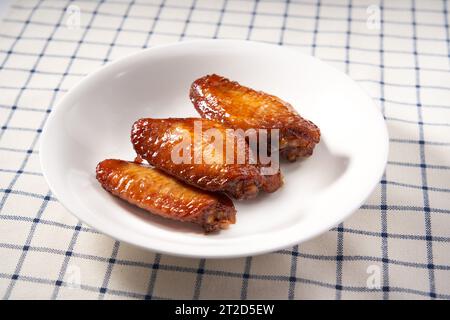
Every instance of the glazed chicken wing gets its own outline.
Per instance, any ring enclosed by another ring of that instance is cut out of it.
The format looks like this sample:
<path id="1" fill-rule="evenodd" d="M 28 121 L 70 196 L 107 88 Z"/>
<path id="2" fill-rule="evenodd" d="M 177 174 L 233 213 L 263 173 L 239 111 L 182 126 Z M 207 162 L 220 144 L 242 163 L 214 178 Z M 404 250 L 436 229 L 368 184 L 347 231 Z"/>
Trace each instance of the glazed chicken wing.
<path id="1" fill-rule="evenodd" d="M 301 117 L 290 104 L 272 95 L 246 87 L 220 76 L 214 74 L 202 77 L 193 82 L 190 91 L 190 98 L 196 109 L 203 118 L 218 121 L 234 128 L 239 128 L 244 130 L 253 129 L 279 129 L 279 149 L 280 155 L 294 162 L 297 158 L 311 155 L 315 145 L 320 141 L 320 130 L 315 124 Z"/>
<path id="2" fill-rule="evenodd" d="M 229 224 L 234 224 L 236 211 L 232 202 L 227 196 L 203 191 L 187 185 L 156 169 L 130 162 L 119 160 L 109 159 L 99 163 L 96 169 L 96 177 L 104 189 L 128 202 L 157 215 L 167 218 L 182 221 L 190 222 L 201 225 L 207 233 L 228 227 Z"/>
<path id="3" fill-rule="evenodd" d="M 242 199 L 255 197 L 259 191 L 273 192 L 281 186 L 282 180 L 279 170 L 271 176 L 261 174 L 261 168 L 257 163 L 245 139 L 235 139 L 231 129 L 226 129 L 221 123 L 199 118 L 183 118 L 157 119 L 145 118 L 135 122 L 132 129 L 131 140 L 137 154 L 152 165 L 185 182 L 205 190 L 225 192 L 238 199 Z M 227 144 L 230 140 L 229 146 L 234 145 L 230 153 Z"/>

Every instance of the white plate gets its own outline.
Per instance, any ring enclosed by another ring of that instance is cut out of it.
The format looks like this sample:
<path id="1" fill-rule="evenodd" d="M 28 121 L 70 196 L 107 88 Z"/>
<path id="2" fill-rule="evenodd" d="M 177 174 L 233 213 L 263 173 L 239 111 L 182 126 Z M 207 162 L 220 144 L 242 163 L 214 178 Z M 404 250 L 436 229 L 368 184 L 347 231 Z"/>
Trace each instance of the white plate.
<path id="1" fill-rule="evenodd" d="M 346 218 L 363 203 L 379 181 L 387 161 L 388 136 L 384 120 L 372 101 L 349 77 L 319 60 L 290 49 L 261 43 L 225 40 L 207 40 L 180 43 L 148 49 L 105 66 L 84 79 L 65 96 L 53 110 L 42 135 L 40 154 L 42 169 L 53 193 L 68 210 L 90 226 L 120 240 L 159 252 L 182 256 L 222 258 L 253 255 L 273 251 L 299 243 L 328 230 Z M 274 94 L 291 103 L 302 115 L 316 123 L 321 128 L 322 138 L 312 157 L 304 161 L 281 165 L 286 183 L 278 192 L 245 202 L 235 202 L 238 211 L 236 224 L 220 233 L 206 236 L 196 227 L 155 217 L 112 196 L 103 190 L 95 178 L 95 166 L 104 158 L 134 159 L 134 154 L 130 141 L 130 129 L 133 122 L 140 117 L 180 117 L 197 115 L 188 98 L 190 84 L 197 78 L 210 73 L 220 74 L 248 86 Z"/>

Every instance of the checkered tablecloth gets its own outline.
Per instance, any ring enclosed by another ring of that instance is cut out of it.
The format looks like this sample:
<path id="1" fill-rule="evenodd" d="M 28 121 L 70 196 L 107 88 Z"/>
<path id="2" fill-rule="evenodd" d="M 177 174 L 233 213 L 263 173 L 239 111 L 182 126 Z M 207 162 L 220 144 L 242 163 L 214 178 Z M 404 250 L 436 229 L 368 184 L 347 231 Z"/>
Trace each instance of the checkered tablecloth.
<path id="1" fill-rule="evenodd" d="M 382 2 L 375 0 L 260 0 L 113 0 L 101 1 L 75 0 L 15 0 L 0 27 L 0 297 L 7 299 L 29 298 L 142 299 L 202 299 L 206 298 L 241 299 L 273 298 L 278 299 L 343 299 L 450 298 L 450 56 L 449 3 L 439 0 L 403 0 Z M 48 115 L 59 99 L 86 74 L 115 59 L 154 45 L 198 38 L 239 38 L 295 47 L 304 52 L 318 57 L 347 73 L 371 95 L 385 116 L 390 136 L 390 153 L 385 175 L 365 204 L 348 220 L 326 233 L 310 241 L 272 254 L 229 260 L 185 259 L 146 251 L 117 241 L 86 226 L 65 210 L 51 193 L 42 175 L 39 163 L 39 137 Z"/>

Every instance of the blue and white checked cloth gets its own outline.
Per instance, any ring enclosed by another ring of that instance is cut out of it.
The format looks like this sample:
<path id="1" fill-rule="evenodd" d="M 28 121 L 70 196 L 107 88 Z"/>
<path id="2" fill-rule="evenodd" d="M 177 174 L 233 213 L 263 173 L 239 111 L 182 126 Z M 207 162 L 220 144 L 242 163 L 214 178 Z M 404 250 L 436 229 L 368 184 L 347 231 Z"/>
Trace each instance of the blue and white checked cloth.
<path id="1" fill-rule="evenodd" d="M 256 299 L 261 298 L 290 299 L 318 298 L 327 299 L 450 298 L 450 56 L 449 3 L 441 0 L 402 0 L 381 2 L 377 0 L 293 0 L 289 1 L 265 0 L 113 0 L 103 1 L 73 0 L 18 0 L 13 3 L 0 28 L 0 295 L 6 299 L 31 298 L 79 298 L 94 299 L 135 298 L 140 299 L 193 298 Z M 317 56 L 349 74 L 371 95 L 385 115 L 390 135 L 390 155 L 385 175 L 366 203 L 349 219 L 332 230 L 309 242 L 271 254 L 232 260 L 211 260 L 178 258 L 145 251 L 114 240 L 82 224 L 64 209 L 52 195 L 42 175 L 38 159 L 38 142 L 42 128 L 50 112 L 62 95 L 85 75 L 105 63 L 150 46 L 196 38 L 234 38 L 254 40 L 295 47 L 304 52 Z"/>

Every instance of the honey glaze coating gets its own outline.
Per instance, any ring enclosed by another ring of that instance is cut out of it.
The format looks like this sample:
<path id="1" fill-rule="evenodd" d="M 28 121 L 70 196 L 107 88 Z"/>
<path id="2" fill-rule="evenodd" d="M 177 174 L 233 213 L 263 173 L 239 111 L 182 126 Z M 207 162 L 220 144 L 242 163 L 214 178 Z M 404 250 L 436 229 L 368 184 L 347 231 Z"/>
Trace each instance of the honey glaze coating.
<path id="1" fill-rule="evenodd" d="M 255 197 L 261 190 L 272 192 L 278 189 L 282 184 L 282 178 L 280 172 L 269 178 L 261 174 L 259 164 L 253 164 L 250 159 L 255 158 L 244 138 L 238 146 L 234 136 L 230 136 L 230 132 L 221 124 L 217 122 L 199 118 L 179 118 L 159 119 L 143 118 L 134 123 L 131 134 L 131 140 L 137 154 L 152 165 L 181 180 L 202 189 L 215 192 L 225 192 L 238 199 L 246 199 Z M 214 128 L 223 138 L 222 148 L 210 148 L 213 140 L 205 133 Z M 236 142 L 233 152 L 226 151 L 226 139 Z M 186 161 L 175 161 L 174 152 L 178 155 L 187 153 Z M 238 150 L 244 151 L 246 161 L 237 162 L 238 157 Z M 182 141 L 188 141 L 186 149 L 178 154 L 178 149 Z M 195 126 L 201 124 L 201 135 L 194 135 Z M 231 153 L 233 161 L 226 161 Z M 202 157 L 196 158 L 196 154 Z"/>
<path id="2" fill-rule="evenodd" d="M 222 194 L 215 194 L 203 191 L 187 185 L 168 175 L 156 169 L 147 166 L 121 160 L 107 159 L 98 164 L 96 170 L 96 177 L 104 189 L 126 201 L 152 213 L 166 218 L 193 223 L 201 225 L 206 233 L 228 228 L 229 224 L 234 224 L 236 220 L 236 211 L 232 202 L 228 197 Z"/>
<path id="3" fill-rule="evenodd" d="M 196 109 L 203 118 L 218 121 L 236 129 L 280 129 L 280 143 L 279 147 L 280 155 L 294 162 L 298 157 L 306 157 L 311 155 L 315 146 L 320 140 L 320 130 L 314 123 L 301 117 L 291 105 L 275 96 L 243 86 L 236 82 L 215 74 L 205 76 L 194 81 L 191 86 L 190 93 L 190 98 Z"/>

